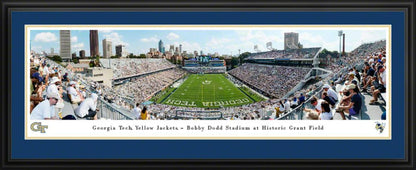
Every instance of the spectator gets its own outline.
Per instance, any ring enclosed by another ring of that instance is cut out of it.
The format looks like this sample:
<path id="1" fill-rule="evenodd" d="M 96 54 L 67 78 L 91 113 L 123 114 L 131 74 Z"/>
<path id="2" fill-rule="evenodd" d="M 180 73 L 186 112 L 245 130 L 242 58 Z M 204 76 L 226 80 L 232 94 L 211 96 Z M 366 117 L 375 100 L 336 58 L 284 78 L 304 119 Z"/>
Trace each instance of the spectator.
<path id="1" fill-rule="evenodd" d="M 299 102 L 299 104 L 302 104 L 305 100 L 305 96 L 302 94 L 304 93 L 300 93 Z"/>
<path id="2" fill-rule="evenodd" d="M 289 112 L 291 109 L 291 104 L 289 100 L 287 99 L 285 99 L 284 107 L 287 112 Z"/>
<path id="3" fill-rule="evenodd" d="M 139 107 L 139 103 L 136 103 L 136 107 L 133 108 L 132 113 L 137 120 L 138 120 L 142 119 L 140 118 L 141 114 L 141 111 Z"/>
<path id="4" fill-rule="evenodd" d="M 62 98 L 64 96 L 62 95 L 63 91 L 62 87 L 60 86 L 61 82 L 57 77 L 52 77 L 48 87 L 47 88 L 47 94 L 52 93 L 57 93 L 60 98 L 59 98 L 58 102 L 55 107 L 58 109 L 58 112 L 62 112 L 61 111 L 64 107 L 64 102 Z"/>
<path id="5" fill-rule="evenodd" d="M 82 118 L 92 118 L 95 120 L 97 120 L 97 117 L 96 112 L 99 110 L 95 107 L 97 107 L 97 103 L 98 95 L 92 92 L 91 97 L 85 99 L 75 110 L 76 115 Z"/>
<path id="6" fill-rule="evenodd" d="M 336 92 L 327 84 L 326 83 L 323 87 L 323 89 L 326 93 L 327 92 L 328 97 L 332 98 L 333 101 L 338 102 L 338 97 Z"/>
<path id="7" fill-rule="evenodd" d="M 62 78 L 62 81 L 67 82 L 69 81 L 68 77 L 68 73 L 65 73 Z"/>
<path id="8" fill-rule="evenodd" d="M 33 108 L 37 106 L 38 104 L 44 100 L 42 94 L 42 93 L 45 89 L 46 86 L 42 83 L 44 82 L 39 82 L 38 79 L 34 78 L 32 80 L 32 87 L 34 83 L 34 89 L 31 94 L 30 99 L 31 103 L 31 107 L 30 112 L 31 112 Z"/>
<path id="9" fill-rule="evenodd" d="M 324 101 L 321 104 L 322 109 L 322 113 L 319 116 L 319 120 L 331 120 L 333 118 L 330 107 L 328 102 Z"/>
<path id="10" fill-rule="evenodd" d="M 375 101 L 376 103 L 378 99 L 378 95 L 381 93 L 384 93 L 386 90 L 386 83 L 385 85 L 386 79 L 386 75 L 384 65 L 383 67 L 382 65 L 378 67 L 378 73 L 377 77 L 378 81 L 374 81 L 373 84 L 373 86 L 371 88 L 373 98 L 370 102 L 369 104 L 375 104 Z"/>
<path id="11" fill-rule="evenodd" d="M 362 91 L 365 92 L 367 91 L 367 87 L 370 83 L 371 85 L 371 78 L 375 75 L 375 71 L 371 66 L 370 68 L 370 64 L 367 63 L 365 66 L 365 70 L 369 70 L 364 74 L 362 81 L 363 87 Z"/>
<path id="12" fill-rule="evenodd" d="M 335 106 L 336 102 L 332 97 L 328 96 L 327 92 L 324 91 L 322 95 L 324 96 L 322 97 L 323 99 L 324 100 L 332 106 Z"/>
<path id="13" fill-rule="evenodd" d="M 141 112 L 140 116 L 141 120 L 149 120 L 149 115 L 147 109 L 147 108 L 148 107 L 144 106 Z"/>
<path id="14" fill-rule="evenodd" d="M 325 100 L 320 99 L 316 98 L 318 97 L 312 96 L 311 103 L 314 107 L 314 109 L 310 109 L 306 108 L 303 110 L 308 113 L 309 118 L 316 120 L 317 120 L 319 115 L 322 111 L 321 103 Z"/>
<path id="15" fill-rule="evenodd" d="M 59 96 L 57 93 L 48 93 L 47 98 L 47 100 L 45 100 L 37 105 L 33 110 L 31 113 L 31 120 L 48 120 L 52 119 L 57 120 L 58 118 L 55 113 L 55 107 L 54 107 L 58 101 L 60 97 Z"/>
<path id="16" fill-rule="evenodd" d="M 361 109 L 362 101 L 361 96 L 356 92 L 353 90 L 357 87 L 353 84 L 352 84 L 348 86 L 348 88 L 352 96 L 351 98 L 351 102 L 346 106 L 339 106 L 337 110 L 336 111 L 340 113 L 344 121 L 345 120 L 346 120 L 344 112 L 349 113 L 349 116 L 353 115 L 357 115 Z"/>
<path id="17" fill-rule="evenodd" d="M 298 101 L 296 97 L 293 97 L 292 101 L 291 102 L 290 107 L 293 109 L 297 107 L 298 105 Z"/>
<path id="18" fill-rule="evenodd" d="M 75 84 L 77 84 L 73 81 L 72 81 L 68 84 L 71 86 L 67 88 L 67 92 L 70 97 L 72 103 L 78 104 L 79 103 L 83 101 L 84 99 L 82 95 L 79 91 L 75 89 Z"/>

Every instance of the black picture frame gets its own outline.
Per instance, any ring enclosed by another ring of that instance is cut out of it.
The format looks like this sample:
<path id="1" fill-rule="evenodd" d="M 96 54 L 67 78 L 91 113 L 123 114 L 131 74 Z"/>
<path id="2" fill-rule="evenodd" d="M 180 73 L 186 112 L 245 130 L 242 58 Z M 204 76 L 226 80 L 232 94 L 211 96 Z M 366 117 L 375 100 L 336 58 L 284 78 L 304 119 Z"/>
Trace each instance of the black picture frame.
<path id="1" fill-rule="evenodd" d="M 297 168 L 301 169 L 310 168 L 326 168 L 330 169 L 339 168 L 389 168 L 411 169 L 415 168 L 415 137 L 414 128 L 415 118 L 414 114 L 415 78 L 414 41 L 415 37 L 414 18 L 415 20 L 414 0 L 383 1 L 357 0 L 327 1 L 292 1 L 288 0 L 278 1 L 234 1 L 230 0 L 224 1 L 215 1 L 201 0 L 189 2 L 184 0 L 175 2 L 159 0 L 137 2 L 133 1 L 95 1 L 91 0 L 85 1 L 44 1 L 40 0 L 30 1 L 20 0 L 16 1 L 6 0 L 1 2 L 2 20 L 2 42 L 1 72 L 3 78 L 1 92 L 2 116 L 1 121 L 2 143 L 1 168 L 21 168 L 40 169 L 53 168 L 60 169 L 67 168 L 71 169 L 78 168 L 107 168 L 111 169 L 128 168 L 151 168 L 156 169 L 179 168 L 183 169 L 208 168 L 228 168 L 271 169 L 282 168 L 280 169 Z M 406 15 L 406 53 L 406 93 L 406 129 L 406 158 L 401 160 L 383 160 L 379 159 L 369 160 L 343 160 L 327 159 L 323 160 L 311 159 L 281 160 L 234 160 L 211 159 L 207 160 L 182 160 L 178 159 L 172 160 L 153 159 L 139 160 L 132 159 L 124 160 L 117 159 L 111 160 L 81 160 L 77 159 L 69 160 L 58 159 L 54 160 L 32 159 L 12 159 L 11 154 L 11 91 L 11 39 L 10 35 L 12 18 L 10 17 L 12 11 L 165 11 L 163 10 L 174 11 L 295 11 L 404 11 Z"/>

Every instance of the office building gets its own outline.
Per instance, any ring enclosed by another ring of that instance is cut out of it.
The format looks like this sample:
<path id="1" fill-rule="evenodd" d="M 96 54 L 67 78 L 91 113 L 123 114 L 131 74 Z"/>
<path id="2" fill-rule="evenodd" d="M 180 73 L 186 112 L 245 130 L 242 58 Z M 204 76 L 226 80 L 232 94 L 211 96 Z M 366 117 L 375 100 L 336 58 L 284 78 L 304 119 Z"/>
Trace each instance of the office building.
<path id="1" fill-rule="evenodd" d="M 71 40 L 70 30 L 60 30 L 60 56 L 62 59 L 63 60 L 70 60 L 72 59 L 71 52 Z"/>
<path id="2" fill-rule="evenodd" d="M 104 38 L 102 42 L 103 46 L 103 57 L 106 58 L 110 58 L 112 55 L 112 42 L 109 40 L 105 39 Z"/>
<path id="3" fill-rule="evenodd" d="M 79 53 L 80 58 L 85 58 L 85 50 L 80 50 Z"/>
<path id="4" fill-rule="evenodd" d="M 98 34 L 98 30 L 90 30 L 90 56 L 93 57 L 99 55 L 99 49 Z"/>
<path id="5" fill-rule="evenodd" d="M 161 53 L 162 53 L 166 52 L 164 50 L 164 42 L 163 44 L 162 40 L 160 40 L 158 45 L 160 45 L 158 47 L 160 48 L 158 48 Z"/>

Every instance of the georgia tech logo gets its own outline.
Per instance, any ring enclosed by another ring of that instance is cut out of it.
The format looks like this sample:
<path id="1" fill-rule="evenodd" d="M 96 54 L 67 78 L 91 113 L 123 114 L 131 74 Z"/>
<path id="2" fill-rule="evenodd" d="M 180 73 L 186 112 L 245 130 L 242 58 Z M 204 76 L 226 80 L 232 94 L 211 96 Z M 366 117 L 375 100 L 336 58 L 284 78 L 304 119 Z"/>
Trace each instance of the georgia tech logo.
<path id="1" fill-rule="evenodd" d="M 385 123 L 375 122 L 376 124 L 375 128 L 378 132 L 379 130 L 379 133 L 382 133 L 383 132 L 385 127 Z"/>
<path id="2" fill-rule="evenodd" d="M 45 133 L 46 131 L 44 130 L 48 128 L 48 125 L 41 125 L 41 122 L 35 122 L 33 123 L 32 123 L 30 127 L 32 131 L 36 132 L 39 131 L 41 132 L 39 133 Z"/>

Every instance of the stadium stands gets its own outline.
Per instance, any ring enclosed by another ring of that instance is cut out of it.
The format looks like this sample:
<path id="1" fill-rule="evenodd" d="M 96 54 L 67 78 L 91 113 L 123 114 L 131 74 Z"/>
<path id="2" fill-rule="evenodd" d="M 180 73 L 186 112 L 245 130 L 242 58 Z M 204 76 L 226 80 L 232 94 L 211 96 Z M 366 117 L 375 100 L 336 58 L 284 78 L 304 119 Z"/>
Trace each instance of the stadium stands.
<path id="1" fill-rule="evenodd" d="M 186 72 L 178 68 L 165 71 L 156 73 L 141 77 L 132 79 L 128 82 L 124 84 L 115 87 L 116 93 L 121 95 L 128 96 L 133 95 L 136 103 L 141 103 L 145 101 L 150 99 L 154 94 L 165 88 L 184 76 Z"/>
<path id="2" fill-rule="evenodd" d="M 254 53 L 246 59 L 292 59 L 309 58 L 313 58 L 319 50 L 321 48 L 317 47 L 319 48 L 307 48 L 299 49 L 279 50 L 273 51 L 258 53 Z"/>
<path id="3" fill-rule="evenodd" d="M 289 91 L 295 86 L 299 83 L 310 70 L 310 68 L 292 67 L 278 66 L 266 65 L 246 63 L 241 66 L 230 71 L 229 70 L 229 74 L 246 83 L 249 87 L 253 87 L 261 92 L 266 94 L 274 98 L 280 98 Z"/>
<path id="4" fill-rule="evenodd" d="M 109 67 L 114 70 L 113 73 L 114 71 L 113 77 L 115 78 L 130 77 L 128 76 L 138 75 L 146 73 L 153 72 L 170 68 L 174 68 L 176 66 L 165 59 L 100 59 L 100 63 L 105 67 Z"/>

